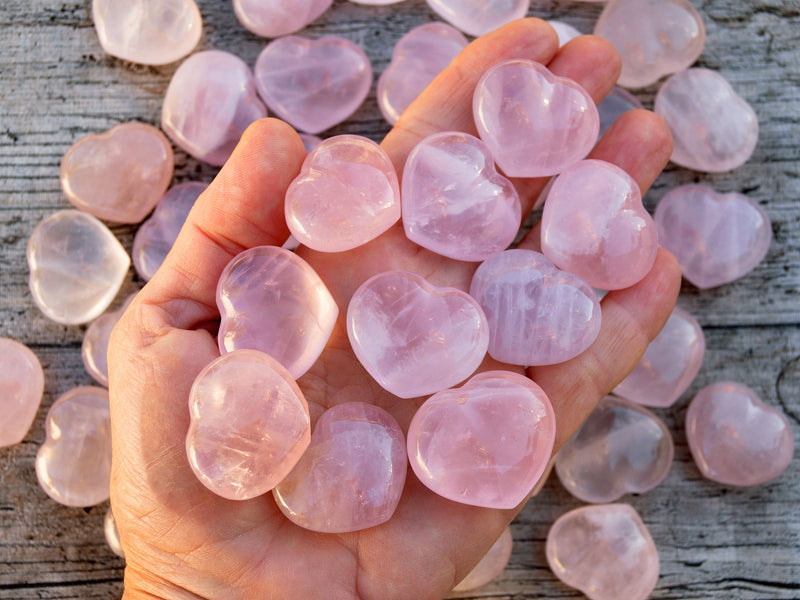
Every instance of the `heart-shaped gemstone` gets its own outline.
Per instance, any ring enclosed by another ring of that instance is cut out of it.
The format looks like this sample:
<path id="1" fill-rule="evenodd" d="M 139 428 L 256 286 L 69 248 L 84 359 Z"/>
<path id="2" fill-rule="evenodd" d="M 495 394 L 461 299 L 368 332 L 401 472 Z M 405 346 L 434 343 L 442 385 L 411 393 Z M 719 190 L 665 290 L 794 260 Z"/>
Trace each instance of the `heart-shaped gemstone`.
<path id="1" fill-rule="evenodd" d="M 16 444 L 22 441 L 30 428 L 42 400 L 44 388 L 44 371 L 38 358 L 27 346 L 9 338 L 0 338 L 0 397 L 2 401 L 3 418 L 0 424 L 0 448 Z"/>
<path id="2" fill-rule="evenodd" d="M 369 59 L 360 47 L 347 39 L 336 36 L 325 36 L 316 40 L 287 35 L 272 42 L 260 53 L 255 66 L 255 74 L 258 91 L 264 101 L 273 112 L 299 130 L 314 134 L 319 133 L 345 120 L 357 110 L 366 97 L 372 82 L 372 71 Z"/>
<path id="3" fill-rule="evenodd" d="M 333 0 L 294 0 L 290 2 L 283 0 L 233 0 L 233 8 L 238 19 L 245 28 L 258 35 L 270 38 L 275 38 L 287 35 L 302 29 L 320 16 L 330 8 Z"/>
<path id="4" fill-rule="evenodd" d="M 385 389 L 402 398 L 418 397 L 451 387 L 469 377 L 481 363 L 486 353 L 489 337 L 486 319 L 478 303 L 463 291 L 450 287 L 437 288 L 417 274 L 403 271 L 389 271 L 374 276 L 361 285 L 351 298 L 347 314 L 348 335 L 356 356 L 373 378 Z"/>
<path id="5" fill-rule="evenodd" d="M 754 201 L 739 193 L 719 194 L 709 187 L 701 184 L 692 184 L 675 188 L 663 197 L 655 209 L 655 220 L 658 230 L 659 242 L 676 256 L 685 278 L 701 289 L 712 288 L 738 279 L 756 267 L 766 257 L 772 238 L 772 231 L 769 218 L 764 210 Z"/>
<path id="6" fill-rule="evenodd" d="M 247 64 L 235 55 L 218 49 L 196 53 L 184 61 L 172 77 L 163 100 L 161 123 L 163 129 L 176 144 L 195 158 L 216 166 L 221 166 L 229 157 L 244 131 L 252 122 L 267 116 L 267 111 L 257 94 L 254 78 Z"/>
<path id="7" fill-rule="evenodd" d="M 218 339 L 220 350 L 223 354 L 237 349 L 254 349 L 268 354 L 286 368 L 293 378 L 297 379 L 311 367 L 324 348 L 332 332 L 339 310 L 328 289 L 313 269 L 293 252 L 275 246 L 261 246 L 246 250 L 235 257 L 223 270 L 217 288 L 217 303 L 221 317 Z"/>
<path id="8" fill-rule="evenodd" d="M 598 106 L 598 111 L 600 119 L 600 136 L 624 113 L 631 110 L 644 108 L 641 102 L 629 92 L 619 87 L 614 87 Z"/>
<path id="9" fill-rule="evenodd" d="M 547 20 L 547 23 L 555 30 L 558 37 L 559 47 L 564 45 L 568 42 L 582 34 L 578 29 L 567 23 L 556 20 Z"/>
<path id="10" fill-rule="evenodd" d="M 786 416 L 779 410 L 764 403 L 753 390 L 740 383 L 726 381 L 712 384 L 702 389 L 691 402 L 686 417 L 686 431 L 689 448 L 698 467 L 705 477 L 723 484 L 737 486 L 752 486 L 765 483 L 779 476 L 789 465 L 793 457 L 794 443 L 792 428 Z"/>
<path id="11" fill-rule="evenodd" d="M 189 398 L 190 424 L 186 440 L 187 453 L 190 465 L 200 481 L 213 492 L 228 499 L 244 500 L 264 494 L 280 482 L 297 463 L 310 442 L 310 419 L 305 398 L 290 374 L 276 361 L 264 353 L 252 350 L 239 350 L 223 355 L 206 366 L 195 379 Z"/>
<path id="12" fill-rule="evenodd" d="M 581 86 L 571 80 L 555 76 L 542 65 L 529 60 L 515 59 L 495 65 L 484 74 L 476 87 L 473 103 L 474 119 L 481 138 L 487 145 L 498 164 L 509 177 L 533 177 L 554 175 L 585 157 L 595 144 L 599 131 L 599 118 L 597 108 L 591 97 Z"/>
<path id="13" fill-rule="evenodd" d="M 104 530 L 105 538 L 110 549 L 118 556 L 122 558 L 126 558 L 122 547 L 118 530 L 111 508 L 109 506 L 104 519 Z"/>
<path id="14" fill-rule="evenodd" d="M 688 0 L 609 0 L 595 25 L 594 34 L 608 39 L 616 48 L 622 59 L 622 69 L 618 81 L 619 85 L 630 88 L 641 88 L 654 83 L 663 76 L 686 69 L 694 63 L 702 52 L 705 41 L 705 28 L 701 16 Z"/>
<path id="15" fill-rule="evenodd" d="M 87 372 L 98 383 L 108 388 L 108 369 L 107 354 L 110 337 L 113 329 L 136 294 L 131 294 L 118 310 L 105 313 L 93 321 L 87 328 L 83 338 L 81 349 L 82 359 Z"/>
<path id="16" fill-rule="evenodd" d="M 378 144 L 364 137 L 353 135 L 342 135 L 326 139 L 316 146 L 307 156 L 298 175 L 288 187 L 285 197 L 285 215 L 287 224 L 294 237 L 302 244 L 319 251 L 334 252 L 348 250 L 364 244 L 384 232 L 399 220 L 401 214 L 399 181 L 392 162 L 388 155 Z"/>
<path id="17" fill-rule="evenodd" d="M 60 179 L 62 188 L 68 200 L 77 208 L 104 220 L 121 223 L 139 223 L 151 212 L 167 189 L 172 178 L 174 167 L 174 158 L 171 145 L 165 136 L 156 128 L 143 123 L 130 122 L 115 126 L 103 133 L 85 136 L 70 147 L 61 160 Z"/>
<path id="18" fill-rule="evenodd" d="M 477 37 L 494 30 L 507 23 L 525 16 L 530 6 L 530 0 L 427 0 L 428 4 L 433 11 L 459 29 L 470 35 Z"/>
<path id="19" fill-rule="evenodd" d="M 439 495 L 460 503 L 499 509 L 512 509 L 524 500 L 543 473 L 550 459 L 555 435 L 555 416 L 547 396 L 537 385 L 522 375 L 505 371 L 488 371 L 476 375 L 460 388 L 444 390 L 430 397 L 416 412 L 408 431 L 408 454 L 412 468 L 422 483 Z"/>
<path id="20" fill-rule="evenodd" d="M 470 287 L 470 294 L 481 305 L 489 325 L 489 354 L 498 361 L 525 366 L 544 365 L 563 362 L 583 352 L 597 337 L 601 323 L 601 311 L 597 295 L 587 283 L 573 274 L 559 270 L 543 254 L 525 249 L 513 249 L 491 256 L 477 268 Z"/>
<path id="21" fill-rule="evenodd" d="M 643 207 L 640 189 L 636 181 L 622 169 L 610 163 L 598 160 L 584 160 L 563 171 L 554 182 L 545 202 L 541 224 L 541 238 L 542 252 L 559 268 L 576 274 L 593 286 L 605 290 L 624 289 L 640 281 L 650 270 L 655 260 L 658 246 L 658 234 L 653 220 Z"/>
<path id="22" fill-rule="evenodd" d="M 100 44 L 106 52 L 122 59 L 144 64 L 159 65 L 171 63 L 189 54 L 199 41 L 202 31 L 202 21 L 200 12 L 194 0 L 160 0 L 156 2 L 149 0 L 92 0 L 93 19 Z"/>
<path id="23" fill-rule="evenodd" d="M 416 243 L 442 255 L 464 261 L 480 261 L 508 247 L 514 239 L 519 229 L 521 217 L 521 206 L 517 191 L 509 180 L 496 172 L 490 152 L 482 141 L 468 134 L 457 132 L 444 132 L 428 136 L 412 150 L 405 163 L 402 186 L 402 218 L 407 237 Z"/>
<path id="24" fill-rule="evenodd" d="M 315 426 L 310 445 L 298 463 L 285 479 L 273 489 L 273 495 L 281 511 L 293 522 L 307 529 L 328 533 L 343 533 L 369 528 L 385 522 L 393 515 L 401 496 L 406 476 L 407 460 L 404 435 L 394 418 L 380 407 L 360 402 L 347 402 L 333 407 L 324 412 Z"/>
<path id="25" fill-rule="evenodd" d="M 460 592 L 469 591 L 480 587 L 488 583 L 500 574 L 505 568 L 511 556 L 513 548 L 513 540 L 510 528 L 506 527 L 501 535 L 475 567 L 453 588 L 452 592 Z"/>

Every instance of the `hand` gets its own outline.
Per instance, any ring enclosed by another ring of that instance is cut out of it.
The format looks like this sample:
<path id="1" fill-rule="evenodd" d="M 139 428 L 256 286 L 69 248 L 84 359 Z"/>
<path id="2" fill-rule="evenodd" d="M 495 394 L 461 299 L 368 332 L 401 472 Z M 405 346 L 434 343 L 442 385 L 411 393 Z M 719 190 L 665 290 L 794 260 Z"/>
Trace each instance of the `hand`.
<path id="1" fill-rule="evenodd" d="M 394 517 L 381 526 L 345 535 L 320 534 L 299 528 L 284 518 L 269 494 L 249 501 L 230 501 L 214 495 L 198 481 L 189 467 L 184 446 L 189 419 L 187 399 L 195 375 L 219 354 L 213 332 L 219 316 L 215 303 L 215 285 L 223 268 L 238 252 L 257 245 L 282 244 L 288 236 L 283 214 L 283 194 L 306 156 L 301 142 L 289 125 L 267 118 L 252 125 L 219 175 L 198 201 L 165 264 L 137 296 L 114 331 L 109 350 L 113 445 L 111 500 L 126 555 L 125 598 L 166 598 L 378 600 L 440 598 L 466 575 L 520 509 L 504 511 L 462 505 L 440 498 L 419 483 L 410 468 L 403 496 Z M 615 50 L 601 38 L 582 36 L 560 50 L 553 30 L 541 20 L 526 18 L 472 42 L 409 109 L 382 143 L 399 171 L 414 144 L 436 131 L 459 130 L 475 134 L 470 104 L 475 84 L 489 66 L 510 58 L 526 58 L 546 64 L 555 73 L 579 81 L 598 103 L 614 85 L 621 65 Z M 322 254 L 302 247 L 297 251 L 325 281 L 342 310 L 329 344 L 313 368 L 299 380 L 314 422 L 326 408 L 346 400 L 371 401 L 392 413 L 405 430 L 422 399 L 400 400 L 381 389 L 361 367 L 350 348 L 343 321 L 350 296 L 367 277 L 386 270 L 402 269 L 420 273 L 432 283 L 467 290 L 475 266 L 435 255 L 406 240 L 400 224 L 365 246 L 344 253 Z M 528 369 L 526 373 L 544 389 L 554 405 L 558 421 L 557 448 L 565 442 L 601 398 L 628 373 L 669 316 L 677 296 L 681 274 L 672 255 L 661 249 L 652 270 L 641 282 L 628 289 L 611 292 L 602 300 L 602 329 L 595 343 L 579 357 L 558 365 Z M 591 154 L 625 168 L 646 192 L 666 163 L 672 151 L 671 136 L 662 121 L 647 111 L 632 111 L 617 121 Z M 516 183 L 527 216 L 545 180 L 519 178 Z M 538 250 L 537 228 L 520 245 Z M 522 368 L 499 365 L 487 357 L 481 369 L 506 368 L 522 372 Z"/>

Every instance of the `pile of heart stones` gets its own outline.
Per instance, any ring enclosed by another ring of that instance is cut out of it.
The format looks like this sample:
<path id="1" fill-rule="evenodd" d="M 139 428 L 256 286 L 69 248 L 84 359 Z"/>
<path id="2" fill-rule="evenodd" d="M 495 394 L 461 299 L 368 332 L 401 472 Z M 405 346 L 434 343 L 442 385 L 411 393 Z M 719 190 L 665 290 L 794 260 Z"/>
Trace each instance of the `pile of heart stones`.
<path id="1" fill-rule="evenodd" d="M 762 260 L 772 240 L 768 217 L 757 204 L 741 194 L 719 194 L 705 185 L 686 185 L 668 192 L 650 218 L 635 180 L 614 164 L 585 158 L 601 134 L 622 112 L 642 106 L 631 94 L 617 87 L 598 108 L 582 87 L 527 59 L 509 60 L 487 70 L 475 89 L 473 110 L 479 138 L 460 132 L 441 132 L 421 141 L 407 157 L 400 186 L 393 164 L 380 146 L 362 136 L 315 137 L 353 114 L 367 96 L 373 78 L 368 57 L 355 43 L 332 35 L 315 40 L 291 35 L 328 10 L 332 0 L 233 0 L 236 15 L 247 29 L 272 39 L 251 69 L 238 57 L 216 49 L 193 54 L 177 69 L 164 97 L 161 128 L 129 122 L 78 140 L 62 158 L 61 185 L 73 207 L 45 218 L 32 233 L 28 248 L 31 293 L 40 310 L 60 324 L 88 324 L 82 352 L 88 373 L 107 387 L 106 353 L 110 332 L 124 309 L 106 315 L 132 260 L 104 223 L 141 223 L 131 252 L 136 273 L 148 281 L 160 266 L 205 183 L 183 183 L 168 189 L 173 173 L 173 143 L 201 161 L 222 166 L 249 124 L 271 112 L 301 131 L 309 154 L 285 197 L 286 221 L 296 243 L 327 253 L 349 250 L 376 238 L 401 219 L 409 240 L 452 259 L 480 262 L 468 291 L 435 287 L 415 272 L 389 271 L 365 280 L 346 308 L 347 333 L 356 358 L 383 389 L 400 398 L 428 396 L 405 434 L 389 413 L 369 403 L 351 402 L 331 407 L 312 430 L 306 399 L 295 381 L 311 368 L 327 344 L 340 310 L 315 270 L 287 247 L 255 247 L 240 253 L 223 271 L 217 289 L 220 357 L 199 373 L 189 397 L 191 423 L 186 442 L 188 459 L 199 480 L 222 497 L 241 500 L 271 492 L 282 512 L 297 525 L 319 532 L 348 532 L 378 525 L 390 519 L 401 496 L 408 464 L 423 484 L 449 500 L 484 507 L 511 509 L 524 500 L 550 462 L 556 428 L 550 400 L 534 382 L 511 371 L 474 372 L 486 356 L 517 366 L 550 365 L 574 358 L 592 344 L 602 324 L 598 290 L 626 289 L 644 277 L 653 264 L 659 243 L 676 254 L 686 278 L 700 288 L 719 286 L 744 275 Z M 633 372 L 602 402 L 555 458 L 555 470 L 567 490 L 590 505 L 562 515 L 550 530 L 545 551 L 556 576 L 596 600 L 647 598 L 659 577 L 658 553 L 645 525 L 631 506 L 614 502 L 625 494 L 650 491 L 667 476 L 673 457 L 673 439 L 663 422 L 644 406 L 669 407 L 690 386 L 702 363 L 705 345 L 701 328 L 691 315 L 678 307 Z M 726 172 L 747 161 L 757 141 L 757 116 L 718 73 L 690 67 L 702 51 L 705 35 L 701 17 L 686 0 L 609 0 L 595 27 L 623 56 L 621 87 L 640 88 L 667 76 L 654 102 L 675 137 L 674 163 L 699 171 Z M 691 451 L 704 476 L 727 485 L 750 486 L 774 479 L 788 466 L 794 448 L 788 419 L 739 382 L 718 382 L 701 390 L 690 405 L 686 426 Z M 91 506 L 109 498 L 110 442 L 107 389 L 85 386 L 68 391 L 53 404 L 46 421 L 47 437 L 35 460 L 38 479 L 49 496 L 68 506 Z M 100 43 L 109 54 L 143 64 L 172 63 L 190 53 L 200 38 L 201 16 L 193 0 L 154 3 L 93 0 L 93 14 Z M 420 26 L 402 37 L 376 87 L 380 110 L 391 124 L 468 42 L 460 30 L 440 22 Z M 12 398 L 11 416 L 0 431 L 0 445 L 16 444 L 27 433 L 45 387 L 40 363 L 28 348 L 3 338 L 0 374 L 3 396 Z M 478 36 L 527 13 L 530 0 L 503 3 L 429 0 L 430 8 L 467 34 Z M 508 177 L 553 177 L 543 208 L 540 252 L 509 247 L 521 228 L 520 200 Z M 458 591 L 482 585 L 502 570 L 512 551 L 508 529 Z M 629 27 L 644 14 L 663 16 L 663 29 L 650 33 Z M 105 531 L 113 550 L 122 553 L 111 513 Z M 579 32 L 554 21 L 562 45 Z"/>

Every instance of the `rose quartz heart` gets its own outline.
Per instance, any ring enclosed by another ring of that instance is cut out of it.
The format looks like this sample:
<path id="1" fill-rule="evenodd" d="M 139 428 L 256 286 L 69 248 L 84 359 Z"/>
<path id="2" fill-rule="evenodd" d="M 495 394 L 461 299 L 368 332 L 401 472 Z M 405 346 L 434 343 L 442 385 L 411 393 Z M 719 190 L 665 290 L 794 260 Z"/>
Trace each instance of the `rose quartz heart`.
<path id="1" fill-rule="evenodd" d="M 263 37 L 274 38 L 284 36 L 299 31 L 315 20 L 330 8 L 333 0 L 294 0 L 290 2 L 283 0 L 233 0 L 233 8 L 238 19 L 243 26 L 250 31 Z"/>
<path id="2" fill-rule="evenodd" d="M 347 402 L 333 407 L 324 412 L 316 424 L 309 447 L 289 475 L 273 489 L 273 496 L 281 511 L 295 524 L 310 530 L 328 533 L 344 533 L 376 526 L 389 520 L 394 513 L 402 493 L 407 471 L 407 460 L 404 435 L 394 418 L 382 408 L 361 402 Z"/>
<path id="3" fill-rule="evenodd" d="M 209 364 L 196 378 L 189 396 L 190 424 L 186 439 L 186 448 L 190 466 L 200 481 L 217 495 L 233 500 L 245 500 L 264 494 L 280 482 L 297 463 L 310 442 L 310 419 L 305 398 L 288 371 L 270 356 L 256 350 L 238 350 L 223 355 Z"/>
<path id="4" fill-rule="evenodd" d="M 310 152 L 323 141 L 320 137 L 313 135 L 300 133 L 299 135 L 304 145 L 306 152 Z"/>
<path id="5" fill-rule="evenodd" d="M 22 441 L 29 430 L 42 400 L 44 388 L 44 372 L 38 357 L 26 346 L 9 338 L 0 338 L 0 409 L 4 415 L 0 424 L 0 448 L 13 445 Z"/>
<path id="6" fill-rule="evenodd" d="M 364 244 L 384 232 L 399 220 L 401 214 L 399 182 L 393 164 L 387 153 L 376 143 L 364 137 L 352 135 L 341 135 L 324 140 L 308 154 L 298 175 L 288 187 L 285 198 L 285 215 L 287 224 L 294 237 L 302 244 L 319 251 L 334 252 L 348 250 Z"/>
<path id="7" fill-rule="evenodd" d="M 631 110 L 644 108 L 641 102 L 629 92 L 619 87 L 614 87 L 598 106 L 598 111 L 600 119 L 600 137 L 624 113 Z"/>
<path id="8" fill-rule="evenodd" d="M 494 30 L 507 23 L 525 16 L 530 6 L 530 0 L 427 0 L 429 7 L 442 18 L 466 33 L 477 37 Z"/>
<path id="9" fill-rule="evenodd" d="M 751 486 L 763 484 L 776 478 L 787 468 L 793 458 L 794 442 L 792 428 L 786 416 L 778 409 L 765 404 L 751 388 L 739 383 L 727 381 L 712 384 L 702 389 L 691 402 L 686 417 L 686 432 L 690 450 L 695 461 L 703 476 L 719 483 L 735 486 Z"/>
<path id="10" fill-rule="evenodd" d="M 481 363 L 486 353 L 489 337 L 486 319 L 477 302 L 460 290 L 448 287 L 436 288 L 419 275 L 403 271 L 389 271 L 372 277 L 362 284 L 351 298 L 347 314 L 347 328 L 350 341 L 357 358 L 374 379 L 385 389 L 402 398 L 411 398 L 433 393 L 450 387 L 469 377 Z"/>
<path id="11" fill-rule="evenodd" d="M 119 309 L 100 316 L 89 325 L 84 334 L 81 349 L 82 359 L 87 372 L 97 383 L 108 388 L 108 370 L 107 353 L 111 332 L 136 294 L 131 294 Z"/>
<path id="12" fill-rule="evenodd" d="M 508 563 L 512 553 L 513 545 L 513 540 L 510 528 L 506 527 L 501 535 L 471 572 L 453 588 L 452 592 L 460 592 L 469 591 L 480 587 L 490 582 L 502 573 Z"/>
<path id="13" fill-rule="evenodd" d="M 547 396 L 537 385 L 522 375 L 505 371 L 488 371 L 476 375 L 460 388 L 445 390 L 431 396 L 418 410 L 412 420 L 408 433 L 408 454 L 412 468 L 421 482 L 437 494 L 459 503 L 510 510 L 523 501 L 542 475 L 550 459 L 555 435 L 555 416 Z"/>
<path id="14" fill-rule="evenodd" d="M 468 134 L 457 132 L 442 132 L 428 137 L 414 147 L 405 163 L 402 186 L 402 218 L 407 237 L 414 242 L 439 254 L 464 261 L 480 261 L 508 247 L 513 241 L 520 227 L 521 209 L 519 195 L 511 182 L 496 172 L 490 152 L 482 141 Z"/>
<path id="15" fill-rule="evenodd" d="M 593 286 L 605 290 L 624 289 L 640 281 L 650 270 L 655 260 L 658 246 L 658 237 L 655 224 L 643 206 L 639 185 L 626 172 L 613 164 L 598 160 L 584 160 L 563 171 L 554 182 L 546 200 L 541 223 L 541 238 L 542 252 L 559 268 L 576 274 Z"/>
<path id="16" fill-rule="evenodd" d="M 599 130 L 599 118 L 596 106 L 589 94 L 575 82 L 555 76 L 542 65 L 528 60 L 517 59 L 501 63 L 489 69 L 477 84 L 473 101 L 474 119 L 481 138 L 490 149 L 497 163 L 508 176 L 519 177 L 549 176 L 560 172 L 585 157 L 596 142 Z"/>
<path id="17" fill-rule="evenodd" d="M 578 37 L 583 34 L 573 26 L 563 22 L 555 20 L 547 20 L 547 23 L 555 30 L 558 37 L 559 46 L 562 46 L 576 37 Z"/>
<path id="18" fill-rule="evenodd" d="M 660 244 L 675 254 L 685 278 L 701 289 L 712 288 L 738 279 L 756 267 L 766 257 L 772 238 L 770 219 L 758 203 L 739 193 L 719 194 L 706 185 L 694 184 L 676 188 L 663 197 L 654 212 Z"/>
<path id="19" fill-rule="evenodd" d="M 271 42 L 260 54 L 255 65 L 256 84 L 260 95 L 270 109 L 297 129 L 309 133 L 316 134 L 344 121 L 356 111 L 366 98 L 372 83 L 372 71 L 369 59 L 360 47 L 347 39 L 336 36 L 325 36 L 316 40 L 293 36 L 287 36 Z"/>
<path id="20" fill-rule="evenodd" d="M 125 556 L 124 551 L 122 547 L 118 530 L 111 508 L 109 506 L 104 519 L 104 532 L 105 538 L 110 549 L 119 557 L 124 558 Z"/>
<path id="21" fill-rule="evenodd" d="M 512 249 L 492 256 L 482 263 L 474 274 L 469 293 L 481 305 L 489 325 L 489 354 L 498 361 L 525 366 L 554 364 L 565 361 L 585 351 L 598 335 L 601 323 L 601 311 L 597 295 L 587 283 L 575 275 L 559 270 L 542 254 L 527 249 Z"/>
<path id="22" fill-rule="evenodd" d="M 273 246 L 260 246 L 243 251 L 226 266 L 219 279 L 216 296 L 221 317 L 218 339 L 221 354 L 242 348 L 259 350 L 268 354 L 284 366 L 295 380 L 312 366 L 324 348 L 332 332 L 339 310 L 326 286 L 310 266 L 293 252 Z"/>
<path id="23" fill-rule="evenodd" d="M 173 175 L 174 159 L 172 148 L 166 137 L 156 128 L 143 123 L 131 122 L 115 126 L 103 133 L 84 136 L 68 149 L 61 161 L 60 178 L 62 188 L 68 200 L 77 208 L 104 220 L 121 223 L 139 223 L 151 212 L 168 187 Z"/>

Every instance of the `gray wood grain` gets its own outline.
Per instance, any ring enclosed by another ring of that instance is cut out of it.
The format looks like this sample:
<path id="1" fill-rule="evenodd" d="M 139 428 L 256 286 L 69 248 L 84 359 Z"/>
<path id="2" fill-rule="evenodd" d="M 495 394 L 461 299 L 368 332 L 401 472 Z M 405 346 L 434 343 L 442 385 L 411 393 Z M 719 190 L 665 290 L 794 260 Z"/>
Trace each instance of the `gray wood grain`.
<path id="1" fill-rule="evenodd" d="M 788 414 L 797 434 L 800 416 L 800 4 L 797 0 L 694 0 L 705 19 L 709 39 L 698 65 L 719 70 L 757 111 L 761 130 L 754 158 L 735 172 L 709 176 L 670 166 L 645 198 L 649 209 L 674 185 L 702 180 L 721 191 L 743 191 L 759 202 L 773 221 L 774 242 L 764 263 L 737 282 L 704 292 L 684 283 L 680 304 L 694 314 L 704 327 L 709 347 L 702 371 L 689 391 L 672 408 L 658 411 L 673 431 L 676 444 L 675 464 L 666 482 L 652 493 L 624 499 L 635 506 L 652 532 L 661 556 L 661 575 L 653 599 L 800 599 L 800 472 L 797 458 L 782 476 L 768 485 L 739 491 L 704 480 L 690 458 L 682 425 L 690 397 L 704 385 L 724 378 L 745 382 Z M 161 99 L 176 65 L 149 68 L 109 57 L 101 50 L 92 26 L 90 0 L 3 0 L 0 13 L 0 334 L 30 345 L 47 370 L 45 398 L 30 432 L 20 445 L 0 450 L 0 598 L 11 600 L 42 598 L 119 598 L 124 564 L 107 549 L 101 529 L 106 504 L 85 510 L 59 506 L 39 490 L 33 461 L 44 436 L 44 415 L 54 399 L 73 386 L 92 383 L 79 358 L 83 327 L 60 326 L 48 320 L 33 305 L 27 286 L 25 251 L 28 236 L 40 219 L 68 205 L 59 188 L 58 171 L 61 155 L 80 137 L 132 119 L 158 125 Z M 557 581 L 547 567 L 543 547 L 549 526 L 562 512 L 580 505 L 553 477 L 512 525 L 516 548 L 505 574 L 481 590 L 455 596 L 476 599 L 579 598 L 583 596 Z M 303 32 L 312 37 L 336 33 L 360 44 L 370 56 L 376 76 L 388 65 L 393 45 L 406 31 L 436 17 L 422 0 L 374 8 L 337 0 L 332 9 Z M 199 49 L 218 48 L 235 52 L 251 65 L 266 42 L 240 27 L 227 1 L 199 0 L 205 28 Z M 602 7 L 587 2 L 534 2 L 530 15 L 563 20 L 588 33 Z M 389 130 L 377 111 L 374 91 L 353 117 L 327 134 L 358 133 L 378 140 Z M 191 179 L 210 180 L 217 171 L 177 151 L 175 182 Z M 113 230 L 130 250 L 135 227 L 116 225 Z M 131 272 L 119 297 L 123 298 L 142 284 Z M 637 93 L 651 107 L 657 85 Z"/>

